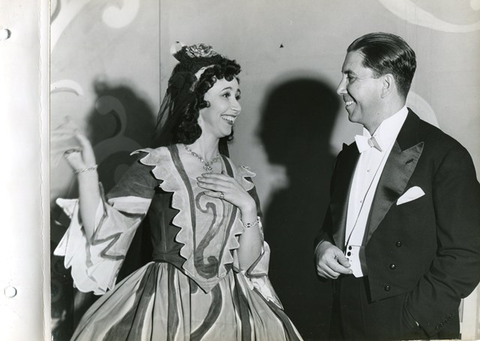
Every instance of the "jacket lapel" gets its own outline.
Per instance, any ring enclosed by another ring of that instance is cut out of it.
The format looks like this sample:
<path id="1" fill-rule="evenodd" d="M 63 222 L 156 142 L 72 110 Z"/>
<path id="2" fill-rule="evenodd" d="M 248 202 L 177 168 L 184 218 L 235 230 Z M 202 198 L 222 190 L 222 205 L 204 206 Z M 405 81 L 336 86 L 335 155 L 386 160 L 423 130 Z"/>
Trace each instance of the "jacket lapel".
<path id="1" fill-rule="evenodd" d="M 399 134 L 385 165 L 372 204 L 369 218 L 363 244 L 366 245 L 382 221 L 394 202 L 398 199 L 405 190 L 409 180 L 415 169 L 424 147 L 424 143 L 417 138 L 417 129 L 420 119 L 410 109 L 407 118 Z"/>

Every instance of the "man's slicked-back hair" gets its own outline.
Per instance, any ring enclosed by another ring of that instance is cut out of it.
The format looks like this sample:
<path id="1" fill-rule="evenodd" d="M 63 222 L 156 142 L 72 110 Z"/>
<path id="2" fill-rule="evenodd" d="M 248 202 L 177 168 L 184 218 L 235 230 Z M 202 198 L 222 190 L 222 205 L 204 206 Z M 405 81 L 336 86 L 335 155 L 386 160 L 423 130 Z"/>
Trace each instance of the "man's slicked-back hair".
<path id="1" fill-rule="evenodd" d="M 363 66 L 372 70 L 376 78 L 386 74 L 392 74 L 395 80 L 399 93 L 406 98 L 410 88 L 416 68 L 416 58 L 415 53 L 409 45 L 400 37 L 389 33 L 378 32 L 366 34 L 360 37 L 351 43 L 346 52 L 357 51 L 363 55 Z"/>

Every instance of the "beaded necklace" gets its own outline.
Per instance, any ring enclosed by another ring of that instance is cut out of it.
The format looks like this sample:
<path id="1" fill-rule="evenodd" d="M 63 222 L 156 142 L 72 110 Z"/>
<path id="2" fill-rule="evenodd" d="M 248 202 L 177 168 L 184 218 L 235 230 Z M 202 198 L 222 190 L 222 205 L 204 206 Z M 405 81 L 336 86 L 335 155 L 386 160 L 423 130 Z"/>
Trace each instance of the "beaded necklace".
<path id="1" fill-rule="evenodd" d="M 185 149 L 192 155 L 198 159 L 203 165 L 203 167 L 207 172 L 212 173 L 213 169 L 213 164 L 219 160 L 220 160 L 221 156 L 221 155 L 217 153 L 217 154 L 212 160 L 208 161 L 203 158 L 196 153 L 188 147 L 189 146 L 184 145 Z"/>

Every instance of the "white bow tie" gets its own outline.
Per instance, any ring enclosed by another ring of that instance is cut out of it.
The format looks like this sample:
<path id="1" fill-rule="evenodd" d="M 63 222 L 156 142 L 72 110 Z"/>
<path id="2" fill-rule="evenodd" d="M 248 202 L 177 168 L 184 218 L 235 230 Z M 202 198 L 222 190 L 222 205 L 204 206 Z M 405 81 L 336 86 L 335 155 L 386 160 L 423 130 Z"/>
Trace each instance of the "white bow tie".
<path id="1" fill-rule="evenodd" d="M 357 135 L 356 134 L 355 139 L 359 152 L 362 153 L 366 150 L 373 147 L 377 149 L 377 150 L 381 152 L 382 150 L 380 146 L 374 137 L 369 138 L 361 135 Z"/>

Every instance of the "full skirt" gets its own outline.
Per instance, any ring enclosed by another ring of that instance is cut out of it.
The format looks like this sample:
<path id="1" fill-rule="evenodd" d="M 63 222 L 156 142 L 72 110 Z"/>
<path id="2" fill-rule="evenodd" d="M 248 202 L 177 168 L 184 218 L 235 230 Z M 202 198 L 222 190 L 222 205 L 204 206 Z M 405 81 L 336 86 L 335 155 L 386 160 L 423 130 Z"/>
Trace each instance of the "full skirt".
<path id="1" fill-rule="evenodd" d="M 181 271 L 169 263 L 151 262 L 135 272 L 117 285 L 114 290 L 110 291 L 97 300 L 82 318 L 71 340 L 109 340 L 113 341 L 128 340 L 219 340 L 223 341 L 236 340 L 301 340 L 299 333 L 281 308 L 272 301 L 265 298 L 252 284 L 244 273 L 231 270 L 210 292 L 206 293 Z"/>

